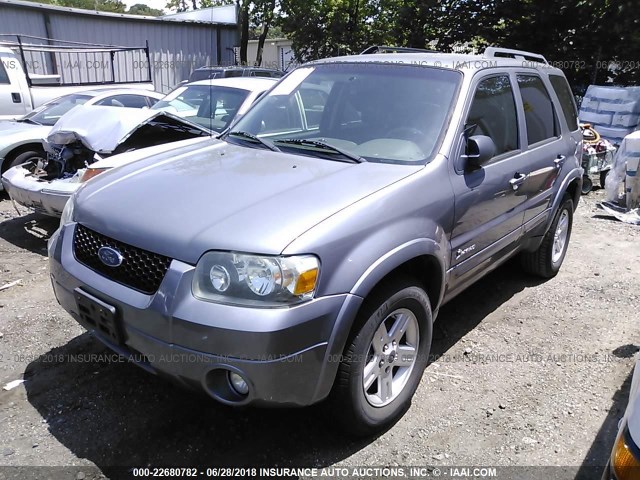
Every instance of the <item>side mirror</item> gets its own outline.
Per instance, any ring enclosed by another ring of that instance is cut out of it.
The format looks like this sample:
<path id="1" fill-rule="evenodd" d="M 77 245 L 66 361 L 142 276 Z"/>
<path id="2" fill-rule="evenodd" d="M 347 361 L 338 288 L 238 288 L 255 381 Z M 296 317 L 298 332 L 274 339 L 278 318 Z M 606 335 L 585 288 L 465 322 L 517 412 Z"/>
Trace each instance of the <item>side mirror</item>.
<path id="1" fill-rule="evenodd" d="M 495 156 L 496 147 L 491 137 L 483 135 L 476 135 L 468 138 L 466 144 L 465 164 L 463 168 L 473 170 L 479 168 L 488 161 Z"/>

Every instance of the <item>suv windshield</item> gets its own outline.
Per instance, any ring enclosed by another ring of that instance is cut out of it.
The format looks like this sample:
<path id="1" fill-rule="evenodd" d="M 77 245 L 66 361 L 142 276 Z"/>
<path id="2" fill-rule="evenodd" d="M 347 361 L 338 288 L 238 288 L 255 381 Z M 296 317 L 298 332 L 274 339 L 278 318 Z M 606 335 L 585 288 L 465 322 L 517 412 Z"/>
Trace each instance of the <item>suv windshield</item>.
<path id="1" fill-rule="evenodd" d="M 66 113 L 76 106 L 84 104 L 93 97 L 86 95 L 80 95 L 72 94 L 52 100 L 24 116 L 21 120 L 48 126 L 52 126 Z"/>
<path id="2" fill-rule="evenodd" d="M 225 140 L 266 149 L 265 143 L 250 139 L 251 135 L 284 152 L 334 158 L 342 152 L 342 157 L 377 162 L 409 164 L 424 163 L 430 159 L 447 122 L 456 91 L 462 77 L 459 72 L 441 69 L 396 64 L 356 63 L 331 63 L 298 68 L 284 79 L 250 110 L 233 128 Z"/>
<path id="3" fill-rule="evenodd" d="M 212 130 L 220 132 L 229 125 L 250 93 L 248 90 L 226 87 L 203 85 L 190 85 L 178 88 L 156 103 L 151 109 L 167 111 Z"/>

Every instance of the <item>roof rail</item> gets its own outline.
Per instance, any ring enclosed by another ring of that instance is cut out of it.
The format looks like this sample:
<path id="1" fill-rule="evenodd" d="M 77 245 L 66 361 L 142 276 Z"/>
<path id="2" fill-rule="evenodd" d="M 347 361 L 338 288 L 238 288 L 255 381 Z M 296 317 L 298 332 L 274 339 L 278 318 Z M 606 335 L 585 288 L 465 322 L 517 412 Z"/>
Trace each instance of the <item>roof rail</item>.
<path id="1" fill-rule="evenodd" d="M 495 47 L 487 47 L 484 52 L 484 56 L 490 58 L 510 58 L 530 61 L 547 64 L 549 63 L 543 55 L 525 51 Z"/>
<path id="2" fill-rule="evenodd" d="M 406 47 L 386 46 L 382 46 L 376 45 L 374 46 L 368 47 L 360 53 L 360 55 L 382 53 L 439 53 L 434 50 Z"/>

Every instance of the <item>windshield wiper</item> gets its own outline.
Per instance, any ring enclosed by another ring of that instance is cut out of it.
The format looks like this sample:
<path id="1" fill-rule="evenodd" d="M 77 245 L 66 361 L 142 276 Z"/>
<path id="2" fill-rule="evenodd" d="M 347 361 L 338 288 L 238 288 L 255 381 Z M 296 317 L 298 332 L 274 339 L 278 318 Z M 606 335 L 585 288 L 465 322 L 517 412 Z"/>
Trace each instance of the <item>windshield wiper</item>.
<path id="1" fill-rule="evenodd" d="M 232 131 L 228 133 L 227 132 L 227 136 L 235 136 L 250 140 L 251 141 L 259 143 L 273 151 L 280 152 L 280 149 L 271 142 L 267 140 L 261 138 L 248 132 L 242 131 Z"/>
<path id="2" fill-rule="evenodd" d="M 332 152 L 340 155 L 347 159 L 353 163 L 361 163 L 366 161 L 365 159 L 357 155 L 325 142 L 319 140 L 301 139 L 282 139 L 275 142 L 285 144 L 294 145 L 314 147 Z"/>

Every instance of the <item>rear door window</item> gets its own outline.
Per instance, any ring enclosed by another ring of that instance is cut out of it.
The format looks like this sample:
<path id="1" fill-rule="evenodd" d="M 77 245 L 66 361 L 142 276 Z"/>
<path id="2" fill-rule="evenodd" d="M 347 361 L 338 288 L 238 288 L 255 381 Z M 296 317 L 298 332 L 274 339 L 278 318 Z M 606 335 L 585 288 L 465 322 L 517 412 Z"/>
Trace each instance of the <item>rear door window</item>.
<path id="1" fill-rule="evenodd" d="M 555 92 L 558 97 L 565 118 L 570 131 L 574 131 L 578 129 L 577 110 L 574 97 L 567 81 L 563 76 L 557 75 L 549 75 L 550 81 Z"/>
<path id="2" fill-rule="evenodd" d="M 540 77 L 536 75 L 518 75 L 517 79 L 523 103 L 526 126 L 528 145 L 532 145 L 557 136 L 558 130 L 555 112 L 550 96 Z"/>

